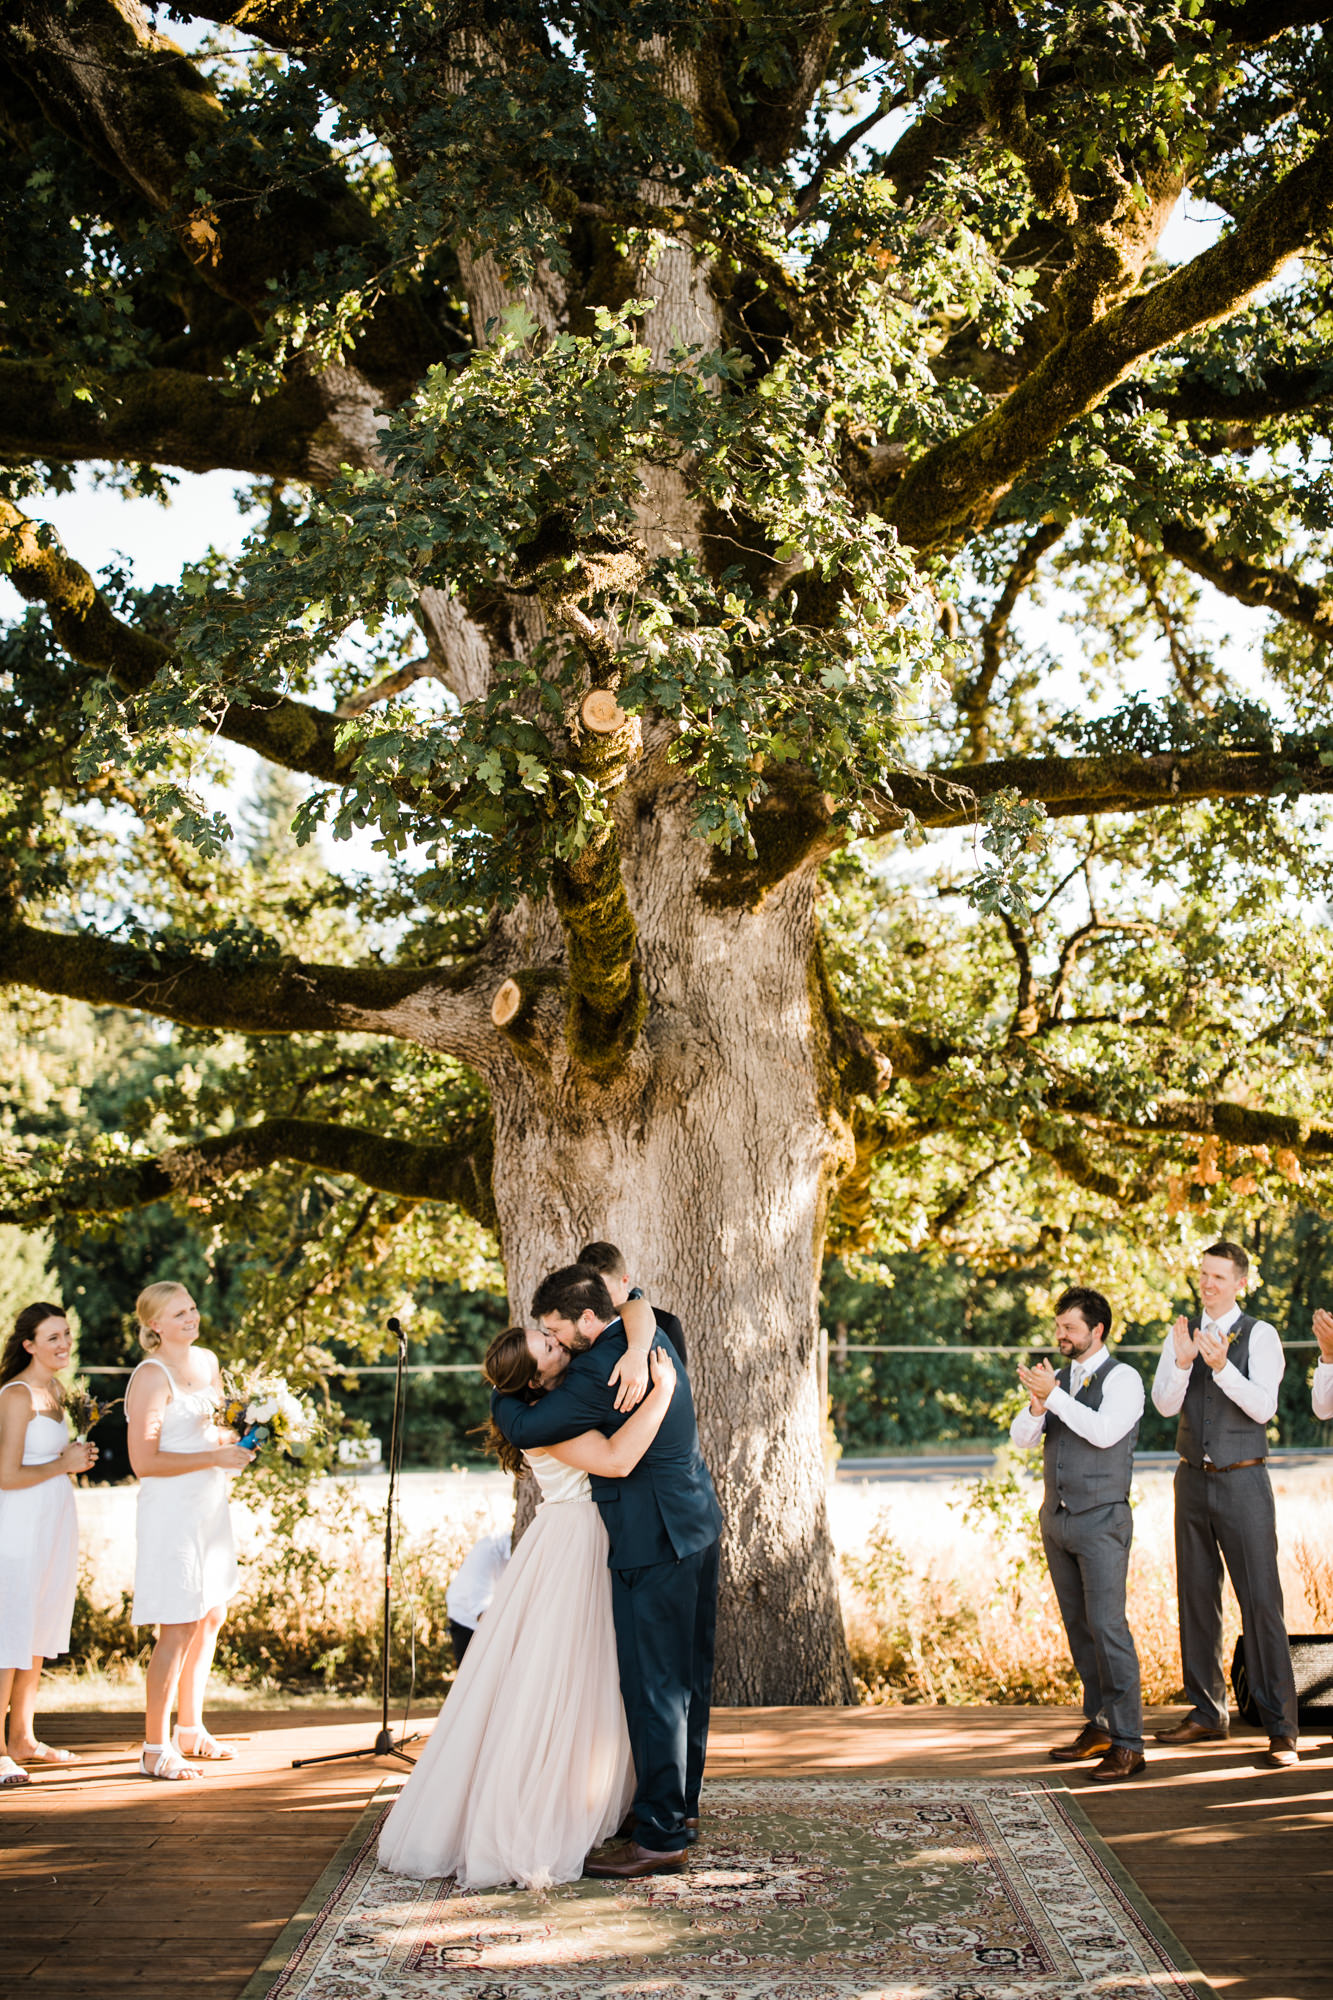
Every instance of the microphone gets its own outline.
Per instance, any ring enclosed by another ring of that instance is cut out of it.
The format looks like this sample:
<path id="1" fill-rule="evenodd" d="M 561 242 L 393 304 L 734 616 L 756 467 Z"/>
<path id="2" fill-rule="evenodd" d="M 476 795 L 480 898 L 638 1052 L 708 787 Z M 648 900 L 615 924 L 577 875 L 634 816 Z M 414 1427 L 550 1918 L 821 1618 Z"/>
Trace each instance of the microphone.
<path id="1" fill-rule="evenodd" d="M 387 1330 L 396 1335 L 401 1335 L 403 1330 L 399 1319 L 395 1316 L 390 1316 L 386 1322 Z"/>

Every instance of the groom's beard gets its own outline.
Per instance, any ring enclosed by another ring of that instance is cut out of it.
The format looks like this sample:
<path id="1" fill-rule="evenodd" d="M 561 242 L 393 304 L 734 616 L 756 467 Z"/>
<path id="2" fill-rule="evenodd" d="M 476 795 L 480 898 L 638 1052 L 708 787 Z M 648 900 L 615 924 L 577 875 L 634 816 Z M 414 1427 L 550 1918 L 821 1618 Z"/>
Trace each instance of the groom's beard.
<path id="1" fill-rule="evenodd" d="M 589 1337 L 575 1330 L 568 1338 L 561 1339 L 559 1344 L 565 1348 L 567 1354 L 572 1357 L 589 1350 L 593 1343 Z"/>

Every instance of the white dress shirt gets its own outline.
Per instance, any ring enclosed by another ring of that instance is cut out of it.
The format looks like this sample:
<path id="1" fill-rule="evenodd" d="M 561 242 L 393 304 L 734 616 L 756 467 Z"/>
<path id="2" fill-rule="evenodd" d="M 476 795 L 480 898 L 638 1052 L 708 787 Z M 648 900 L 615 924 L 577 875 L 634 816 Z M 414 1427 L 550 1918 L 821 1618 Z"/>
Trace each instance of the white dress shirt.
<path id="1" fill-rule="evenodd" d="M 1250 1333 L 1247 1376 L 1229 1359 L 1214 1376 L 1215 1383 L 1248 1417 L 1265 1426 L 1274 1416 L 1285 1365 L 1281 1343 L 1275 1328 L 1267 1322 L 1256 1321 Z M 1167 1334 L 1154 1379 L 1151 1398 L 1159 1413 L 1169 1417 L 1180 1413 L 1193 1365 L 1181 1369 L 1175 1359 L 1173 1334 Z M 1215 1327 L 1225 1338 L 1241 1314 L 1242 1308 L 1237 1304 L 1215 1322 L 1205 1315 L 1201 1323 L 1204 1330 Z"/>
<path id="2" fill-rule="evenodd" d="M 1146 1404 L 1142 1378 L 1127 1364 L 1117 1366 L 1105 1385 L 1100 1408 L 1094 1409 L 1075 1400 L 1077 1392 L 1071 1379 L 1072 1394 L 1057 1386 L 1052 1392 L 1042 1413 L 1034 1413 L 1028 1405 L 1018 1412 L 1010 1426 L 1010 1440 L 1017 1448 L 1029 1449 L 1041 1440 L 1048 1411 L 1058 1417 L 1070 1430 L 1097 1448 L 1108 1448 L 1121 1441 L 1141 1418 Z M 1091 1358 L 1073 1364 L 1084 1381 L 1113 1359 L 1104 1345 Z"/>
<path id="3" fill-rule="evenodd" d="M 1333 1362 L 1320 1361 L 1316 1368 L 1312 1386 L 1312 1403 L 1315 1416 L 1322 1421 L 1333 1420 Z"/>
<path id="4" fill-rule="evenodd" d="M 482 1538 L 471 1547 L 449 1585 L 446 1597 L 447 1617 L 455 1623 L 475 1630 L 490 1604 L 497 1584 L 511 1555 L 511 1534 L 507 1531 Z"/>

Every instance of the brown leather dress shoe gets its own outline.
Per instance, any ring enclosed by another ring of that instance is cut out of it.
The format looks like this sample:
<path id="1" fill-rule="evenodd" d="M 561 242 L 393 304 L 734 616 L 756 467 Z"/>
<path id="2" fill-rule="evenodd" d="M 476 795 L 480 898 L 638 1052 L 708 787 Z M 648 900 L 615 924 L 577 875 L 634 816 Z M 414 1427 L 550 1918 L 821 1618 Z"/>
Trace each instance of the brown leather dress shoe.
<path id="1" fill-rule="evenodd" d="M 1101 1727 L 1093 1723 L 1087 1723 L 1073 1742 L 1049 1748 L 1048 1756 L 1056 1762 L 1073 1762 L 1102 1756 L 1112 1748 L 1110 1735 Z"/>
<path id="2" fill-rule="evenodd" d="M 1103 1784 L 1119 1782 L 1133 1778 L 1146 1769 L 1146 1758 L 1142 1752 L 1134 1752 L 1122 1746 L 1112 1748 L 1089 1776 L 1091 1782 Z"/>
<path id="3" fill-rule="evenodd" d="M 1162 1744 L 1178 1746 L 1210 1741 L 1223 1741 L 1229 1738 L 1229 1724 L 1219 1729 L 1188 1719 L 1169 1728 L 1156 1732 L 1155 1740 Z"/>
<path id="4" fill-rule="evenodd" d="M 650 1849 L 631 1841 L 619 1848 L 611 1849 L 601 1858 L 589 1857 L 584 1866 L 583 1876 L 596 1879 L 634 1879 L 655 1874 L 683 1872 L 687 1865 L 687 1850 L 667 1852 Z"/>
<path id="5" fill-rule="evenodd" d="M 1283 1736 L 1274 1736 L 1269 1739 L 1268 1751 L 1259 1756 L 1257 1763 L 1266 1768 L 1277 1768 L 1293 1766 L 1298 1763 L 1297 1743 L 1296 1739 Z"/>

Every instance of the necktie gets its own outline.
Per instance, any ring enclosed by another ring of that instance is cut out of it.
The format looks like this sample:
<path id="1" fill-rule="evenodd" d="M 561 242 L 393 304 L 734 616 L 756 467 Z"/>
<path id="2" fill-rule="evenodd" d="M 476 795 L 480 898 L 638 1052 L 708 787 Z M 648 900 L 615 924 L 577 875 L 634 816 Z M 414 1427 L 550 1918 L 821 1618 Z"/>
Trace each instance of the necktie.
<path id="1" fill-rule="evenodd" d="M 1077 1396 L 1082 1385 L 1083 1377 L 1082 1365 L 1078 1362 L 1072 1362 L 1071 1367 L 1070 1396 Z"/>

